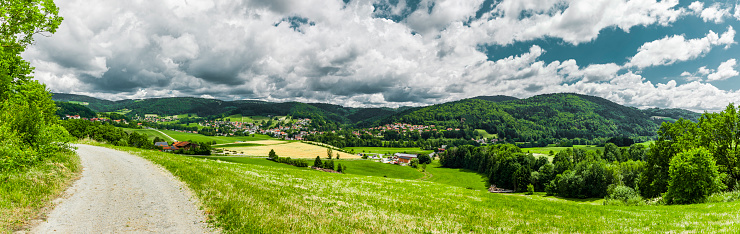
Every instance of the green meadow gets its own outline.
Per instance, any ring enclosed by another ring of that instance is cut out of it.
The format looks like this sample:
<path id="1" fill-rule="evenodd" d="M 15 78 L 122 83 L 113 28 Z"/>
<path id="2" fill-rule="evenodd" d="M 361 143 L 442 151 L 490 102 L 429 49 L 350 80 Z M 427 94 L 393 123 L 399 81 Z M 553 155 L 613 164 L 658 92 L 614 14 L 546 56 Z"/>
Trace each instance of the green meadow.
<path id="1" fill-rule="evenodd" d="M 201 200 L 204 209 L 214 224 L 227 233 L 469 233 L 650 233 L 681 232 L 699 233 L 734 232 L 740 229 L 740 202 L 663 206 L 604 206 L 597 200 L 566 200 L 536 194 L 531 196 L 519 194 L 494 194 L 481 190 L 464 188 L 478 183 L 474 180 L 455 185 L 454 179 L 439 182 L 352 174 L 352 170 L 361 168 L 348 162 L 348 174 L 336 174 L 278 164 L 262 159 L 247 158 L 211 160 L 129 148 L 112 147 L 139 155 L 164 167 L 187 184 Z M 460 174 L 450 170 L 445 172 L 437 169 L 436 173 L 446 173 L 460 179 Z M 436 168 L 432 165 L 426 169 L 433 174 Z"/>
<path id="2" fill-rule="evenodd" d="M 482 129 L 475 129 L 475 131 L 479 133 L 481 137 L 481 138 L 492 139 L 497 139 L 498 137 L 498 135 L 496 134 L 489 134 L 486 130 Z"/>
<path id="3" fill-rule="evenodd" d="M 438 160 L 434 160 L 431 164 L 427 165 L 425 176 L 423 180 L 469 189 L 483 191 L 487 191 L 488 187 L 488 181 L 487 177 L 471 170 L 456 168 L 443 168 Z"/>
<path id="4" fill-rule="evenodd" d="M 269 136 L 258 134 L 254 134 L 254 136 L 233 136 L 228 137 L 222 136 L 207 136 L 198 134 L 190 133 L 186 133 L 174 131 L 166 130 L 159 130 L 162 132 L 179 141 L 213 142 L 214 141 L 218 144 L 232 143 L 239 141 L 254 141 L 275 139 Z M 147 134 L 150 139 L 154 139 L 154 137 L 159 137 L 168 141 L 170 141 L 168 137 L 167 137 L 155 130 L 149 129 L 123 129 L 127 131 L 140 133 Z"/>
<path id="5" fill-rule="evenodd" d="M 48 155 L 42 160 L 33 165 L 13 170 L 4 171 L 0 171 L 0 233 L 11 233 L 28 224 L 28 221 L 39 218 L 45 207 L 53 206 L 53 200 L 62 195 L 63 192 L 81 172 L 80 162 L 78 156 L 72 152 L 65 152 L 61 153 L 55 153 Z"/>

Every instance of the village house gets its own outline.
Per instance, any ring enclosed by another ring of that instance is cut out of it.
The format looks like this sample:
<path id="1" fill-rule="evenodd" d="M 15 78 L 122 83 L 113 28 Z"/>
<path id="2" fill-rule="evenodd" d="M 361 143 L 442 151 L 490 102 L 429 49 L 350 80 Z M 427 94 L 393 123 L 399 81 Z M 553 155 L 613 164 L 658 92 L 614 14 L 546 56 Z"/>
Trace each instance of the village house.
<path id="1" fill-rule="evenodd" d="M 417 155 L 415 154 L 409 154 L 397 153 L 393 155 L 396 157 L 397 157 L 397 161 L 400 163 L 410 163 L 413 159 L 417 158 Z"/>
<path id="2" fill-rule="evenodd" d="M 193 148 L 194 147 L 198 147 L 198 145 L 196 144 L 185 141 L 181 141 L 183 142 L 176 142 L 172 145 L 174 149 L 171 150 L 183 149 L 188 150 L 189 150 Z"/>

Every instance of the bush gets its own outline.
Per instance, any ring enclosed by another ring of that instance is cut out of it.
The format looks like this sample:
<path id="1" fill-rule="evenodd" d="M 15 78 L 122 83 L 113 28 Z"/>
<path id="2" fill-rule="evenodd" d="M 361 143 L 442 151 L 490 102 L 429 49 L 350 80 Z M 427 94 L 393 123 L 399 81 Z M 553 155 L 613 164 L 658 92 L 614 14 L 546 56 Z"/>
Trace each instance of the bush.
<path id="1" fill-rule="evenodd" d="M 712 203 L 727 202 L 732 202 L 740 200 L 740 190 L 736 190 L 734 191 L 726 192 L 722 192 L 713 194 L 706 199 L 706 202 Z"/>
<path id="2" fill-rule="evenodd" d="M 323 168 L 323 164 L 319 156 L 317 156 L 314 162 L 313 166 L 317 168 Z"/>
<path id="3" fill-rule="evenodd" d="M 420 154 L 418 157 L 419 163 L 424 164 L 428 164 L 432 162 L 430 161 L 432 161 L 430 156 L 426 154 Z"/>
<path id="4" fill-rule="evenodd" d="M 275 149 L 271 149 L 269 153 L 268 154 L 268 159 L 275 160 L 277 161 L 278 160 L 278 156 L 274 150 Z"/>
<path id="5" fill-rule="evenodd" d="M 534 193 L 534 186 L 532 184 L 528 184 L 530 185 L 527 185 L 527 193 L 525 194 L 529 195 L 533 195 Z"/>
<path id="6" fill-rule="evenodd" d="M 420 162 L 419 159 L 415 158 L 416 159 L 412 159 L 409 164 L 410 166 L 414 168 L 418 168 L 419 162 Z"/>
<path id="7" fill-rule="evenodd" d="M 641 205 L 645 204 L 641 196 L 633 189 L 629 187 L 622 185 L 617 185 L 611 184 L 607 190 L 607 194 L 606 199 L 604 203 L 606 205 Z"/>
<path id="8" fill-rule="evenodd" d="M 711 153 L 706 148 L 698 148 L 680 153 L 671 159 L 669 170 L 669 179 L 668 192 L 664 195 L 664 199 L 667 204 L 689 204 L 703 202 L 711 195 L 726 188 L 726 185 L 722 181 L 724 175 L 720 175 L 717 166 Z"/>

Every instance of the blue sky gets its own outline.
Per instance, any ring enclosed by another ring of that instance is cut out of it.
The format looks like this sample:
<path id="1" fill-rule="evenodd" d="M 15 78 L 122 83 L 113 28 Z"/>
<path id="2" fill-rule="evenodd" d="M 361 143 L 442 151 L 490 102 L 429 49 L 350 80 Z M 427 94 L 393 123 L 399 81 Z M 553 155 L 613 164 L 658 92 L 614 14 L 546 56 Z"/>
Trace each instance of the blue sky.
<path id="1" fill-rule="evenodd" d="M 94 1 L 71 0 L 58 3 L 65 21 L 54 36 L 37 38 L 38 42 L 24 54 L 37 69 L 35 77 L 54 92 L 73 93 L 115 100 L 133 98 L 188 96 L 229 100 L 256 99 L 277 101 L 325 102 L 348 106 L 421 106 L 484 95 L 505 95 L 523 98 L 546 93 L 569 92 L 603 97 L 618 103 L 639 108 L 655 107 L 718 111 L 731 102 L 740 103 L 739 51 L 734 31 L 740 28 L 740 1 L 618 0 L 253 0 L 231 1 L 200 0 L 180 1 Z"/>

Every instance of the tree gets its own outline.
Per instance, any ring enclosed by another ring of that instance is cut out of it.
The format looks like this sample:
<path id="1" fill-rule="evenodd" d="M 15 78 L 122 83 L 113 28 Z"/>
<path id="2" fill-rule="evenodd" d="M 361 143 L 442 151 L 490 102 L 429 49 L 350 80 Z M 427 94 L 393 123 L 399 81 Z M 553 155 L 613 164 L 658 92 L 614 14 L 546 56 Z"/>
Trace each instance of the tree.
<path id="1" fill-rule="evenodd" d="M 419 163 L 424 164 L 428 164 L 432 162 L 430 161 L 432 161 L 430 156 L 426 154 L 420 154 L 418 157 Z"/>
<path id="2" fill-rule="evenodd" d="M 0 1 L 0 146 L 0 171 L 23 165 L 29 165 L 61 148 L 66 148 L 69 135 L 65 129 L 58 124 L 58 117 L 55 115 L 57 108 L 45 86 L 32 78 L 33 67 L 20 56 L 28 45 L 33 43 L 33 36 L 45 33 L 53 34 L 63 19 L 57 15 L 59 10 L 52 0 L 26 0 L 24 1 Z"/>
<path id="3" fill-rule="evenodd" d="M 278 156 L 275 152 L 272 148 L 268 154 L 268 159 L 277 161 L 278 160 Z"/>
<path id="4" fill-rule="evenodd" d="M 340 159 L 340 155 L 338 151 L 336 154 L 336 159 Z"/>
<path id="5" fill-rule="evenodd" d="M 327 149 L 327 153 L 328 159 L 332 159 L 332 149 L 328 148 Z"/>
<path id="6" fill-rule="evenodd" d="M 525 194 L 529 195 L 533 195 L 535 190 L 534 191 L 534 186 L 532 184 L 528 184 L 527 187 L 527 193 Z"/>
<path id="7" fill-rule="evenodd" d="M 676 123 L 663 122 L 658 133 L 659 137 L 657 141 L 651 145 L 645 155 L 645 170 L 640 176 L 638 186 L 641 195 L 646 198 L 653 198 L 658 197 L 667 191 L 669 178 L 669 165 L 672 158 L 680 152 L 686 151 L 697 147 L 697 135 L 698 129 L 696 124 L 688 120 L 680 119 Z"/>
<path id="8" fill-rule="evenodd" d="M 343 171 L 343 166 L 340 162 L 337 166 L 337 172 L 338 172 L 342 173 Z"/>
<path id="9" fill-rule="evenodd" d="M 721 179 L 726 175 L 718 173 L 718 168 L 711 153 L 706 148 L 698 148 L 683 152 L 678 154 L 671 159 L 669 171 L 670 178 L 668 187 L 668 191 L 664 196 L 665 201 L 669 204 L 690 204 L 704 201 L 710 195 L 726 188 Z"/>
<path id="10" fill-rule="evenodd" d="M 333 160 L 328 160 L 324 162 L 324 167 L 322 168 L 326 169 L 333 170 L 335 169 L 334 162 Z"/>
<path id="11" fill-rule="evenodd" d="M 699 123 L 700 145 L 706 148 L 715 158 L 719 171 L 728 175 L 724 183 L 732 189 L 736 189 L 734 187 L 740 179 L 740 147 L 740 113 L 735 107 L 733 103 L 730 103 L 725 110 L 719 113 L 706 113 L 701 116 Z"/>
<path id="12" fill-rule="evenodd" d="M 417 158 L 415 158 L 411 160 L 409 164 L 409 166 L 413 167 L 414 168 L 418 168 L 419 163 L 419 159 Z"/>
<path id="13" fill-rule="evenodd" d="M 515 187 L 514 186 L 514 191 L 521 192 L 526 190 L 528 184 L 530 184 L 531 178 L 531 174 L 528 167 L 522 166 L 517 169 L 513 175 L 513 183 Z"/>
<path id="14" fill-rule="evenodd" d="M 315 168 L 323 168 L 323 164 L 319 156 L 317 156 L 315 160 L 313 165 L 314 165 Z"/>
<path id="15" fill-rule="evenodd" d="M 617 145 L 613 143 L 609 142 L 611 143 L 606 143 L 603 157 L 604 159 L 610 162 L 618 161 L 622 161 L 621 158 L 621 152 Z"/>

